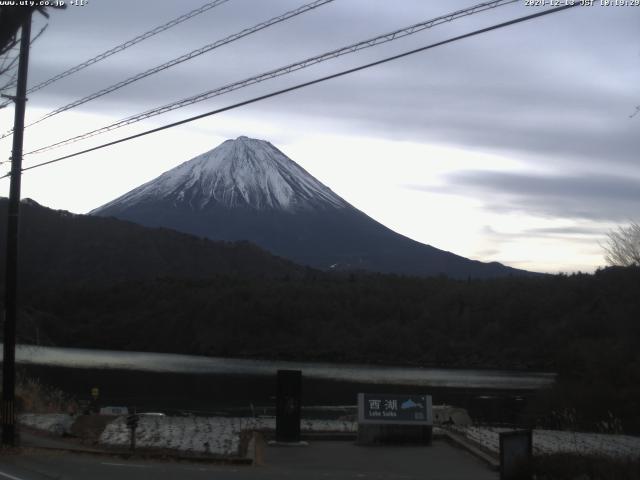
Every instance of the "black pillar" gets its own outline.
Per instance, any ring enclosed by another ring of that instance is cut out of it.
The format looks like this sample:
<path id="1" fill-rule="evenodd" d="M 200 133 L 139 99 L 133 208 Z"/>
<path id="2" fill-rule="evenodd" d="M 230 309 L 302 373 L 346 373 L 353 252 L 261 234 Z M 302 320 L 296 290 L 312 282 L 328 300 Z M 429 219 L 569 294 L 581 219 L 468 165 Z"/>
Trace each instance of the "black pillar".
<path id="1" fill-rule="evenodd" d="M 281 442 L 300 442 L 301 395 L 301 389 L 302 373 L 298 370 L 278 370 L 277 375 L 277 394 L 276 417 L 276 441 Z"/>

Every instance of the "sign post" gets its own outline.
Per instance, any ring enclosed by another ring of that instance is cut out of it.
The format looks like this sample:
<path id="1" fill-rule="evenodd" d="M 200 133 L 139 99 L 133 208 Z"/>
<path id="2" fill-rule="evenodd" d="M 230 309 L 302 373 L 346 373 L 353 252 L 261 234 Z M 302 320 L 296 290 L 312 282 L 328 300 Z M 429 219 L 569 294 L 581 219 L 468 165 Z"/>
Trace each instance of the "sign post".
<path id="1" fill-rule="evenodd" d="M 358 398 L 358 442 L 363 444 L 378 443 L 430 443 L 433 423 L 432 397 L 428 395 L 400 395 L 359 393 Z"/>
<path id="2" fill-rule="evenodd" d="M 94 387 L 92 388 L 91 389 L 91 398 L 89 404 L 89 413 L 91 414 L 95 414 L 99 413 L 100 408 L 99 405 L 99 400 L 100 392 L 98 387 Z"/>
<path id="3" fill-rule="evenodd" d="M 131 451 L 134 451 L 136 446 L 136 431 L 139 421 L 139 416 L 135 412 L 135 407 L 133 410 L 134 413 L 127 416 L 127 426 L 130 430 L 131 434 L 130 439 L 130 447 Z"/>

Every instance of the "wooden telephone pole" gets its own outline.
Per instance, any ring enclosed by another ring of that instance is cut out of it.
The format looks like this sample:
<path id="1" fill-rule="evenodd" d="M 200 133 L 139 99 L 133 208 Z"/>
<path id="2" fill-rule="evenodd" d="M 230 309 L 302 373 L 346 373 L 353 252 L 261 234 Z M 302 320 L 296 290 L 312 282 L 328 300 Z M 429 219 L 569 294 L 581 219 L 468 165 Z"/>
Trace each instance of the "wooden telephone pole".
<path id="1" fill-rule="evenodd" d="M 6 263 L 3 359 L 2 400 L 0 409 L 2 425 L 2 445 L 16 445 L 15 400 L 15 358 L 17 303 L 18 230 L 23 147 L 24 120 L 26 103 L 27 78 L 31 28 L 31 12 L 25 16 L 22 24 L 16 96 L 13 99 L 15 103 L 15 111 L 9 199 L 8 208 Z"/>

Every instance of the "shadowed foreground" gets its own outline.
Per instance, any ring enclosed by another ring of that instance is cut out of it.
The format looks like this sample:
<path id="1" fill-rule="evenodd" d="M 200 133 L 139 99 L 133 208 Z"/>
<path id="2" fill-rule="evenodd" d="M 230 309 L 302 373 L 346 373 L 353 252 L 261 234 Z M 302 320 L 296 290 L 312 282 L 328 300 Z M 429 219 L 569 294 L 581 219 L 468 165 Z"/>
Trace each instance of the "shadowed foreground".
<path id="1" fill-rule="evenodd" d="M 29 451 L 21 455 L 4 455 L 0 457 L 0 478 L 16 478 L 20 480 L 40 480 L 53 478 L 106 480 L 116 478 L 120 480 L 169 479 L 197 479 L 214 478 L 222 480 L 229 479 L 258 479 L 273 480 L 286 478 L 307 479 L 323 478 L 342 479 L 362 478 L 367 479 L 436 479 L 449 480 L 473 478 L 477 480 L 497 479 L 497 474 L 469 454 L 437 440 L 431 447 L 358 447 L 349 442 L 313 442 L 307 447 L 267 447 L 265 453 L 265 465 L 253 467 L 249 466 L 219 466 L 178 462 L 165 462 L 130 459 L 106 456 L 77 455 L 55 452 Z"/>

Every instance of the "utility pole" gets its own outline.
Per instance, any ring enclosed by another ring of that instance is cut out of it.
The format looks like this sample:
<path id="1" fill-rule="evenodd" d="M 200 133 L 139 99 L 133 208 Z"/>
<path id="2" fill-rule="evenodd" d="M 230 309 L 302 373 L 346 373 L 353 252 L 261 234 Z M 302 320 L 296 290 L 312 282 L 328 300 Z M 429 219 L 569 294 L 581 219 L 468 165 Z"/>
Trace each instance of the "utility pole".
<path id="1" fill-rule="evenodd" d="M 5 289 L 4 335 L 3 350 L 3 372 L 1 414 L 2 428 L 2 445 L 16 446 L 15 403 L 15 357 L 17 302 L 18 231 L 23 145 L 24 121 L 26 102 L 28 63 L 32 15 L 30 10 L 22 22 L 16 97 L 15 96 L 15 111 L 9 199 L 8 208 Z"/>

